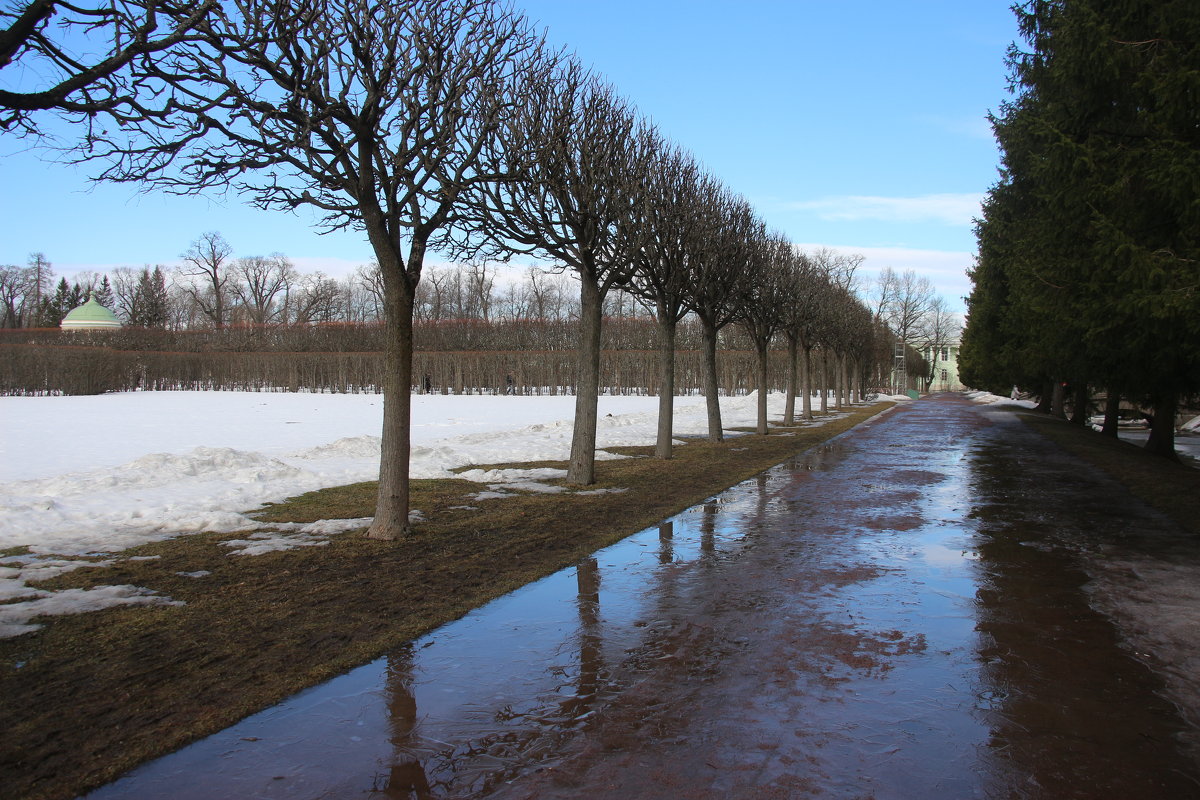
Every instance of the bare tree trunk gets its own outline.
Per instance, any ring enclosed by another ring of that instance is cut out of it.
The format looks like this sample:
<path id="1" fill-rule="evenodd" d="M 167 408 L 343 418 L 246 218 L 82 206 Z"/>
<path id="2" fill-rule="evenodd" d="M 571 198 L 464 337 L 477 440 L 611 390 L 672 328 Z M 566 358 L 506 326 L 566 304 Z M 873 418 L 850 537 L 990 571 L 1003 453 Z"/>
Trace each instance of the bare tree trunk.
<path id="1" fill-rule="evenodd" d="M 1065 419 L 1066 415 L 1064 410 L 1065 390 L 1064 383 L 1060 380 L 1056 380 L 1053 385 L 1051 404 L 1051 415 L 1056 417 Z"/>
<path id="2" fill-rule="evenodd" d="M 1175 461 L 1179 460 L 1174 444 L 1175 428 L 1175 420 L 1177 409 L 1177 398 L 1172 395 L 1168 397 L 1161 396 L 1154 398 L 1154 413 L 1150 429 L 1150 436 L 1145 446 L 1147 452 Z"/>
<path id="3" fill-rule="evenodd" d="M 1119 417 L 1121 393 L 1110 387 L 1107 395 L 1104 422 L 1102 427 L 1101 434 L 1113 438 L 1118 438 L 1119 424 Z"/>
<path id="4" fill-rule="evenodd" d="M 811 347 L 805 346 L 801 347 L 803 355 L 801 363 L 801 382 L 803 395 L 802 402 L 802 408 L 803 418 L 810 421 L 813 419 L 812 406 L 812 380 Z"/>
<path id="5" fill-rule="evenodd" d="M 1090 399 L 1089 385 L 1085 382 L 1081 382 L 1074 388 L 1072 415 L 1070 420 L 1072 424 L 1082 425 L 1086 425 L 1088 418 L 1088 407 Z"/>
<path id="6" fill-rule="evenodd" d="M 767 415 L 768 369 L 768 348 L 769 340 L 756 342 L 757 365 L 756 374 L 758 395 L 757 400 L 757 419 L 756 434 L 765 436 L 768 432 Z"/>
<path id="7" fill-rule="evenodd" d="M 673 410 L 675 379 L 675 351 L 676 323 L 669 316 L 659 315 L 658 326 L 660 336 L 659 365 L 659 409 L 655 456 L 661 459 L 670 459 L 673 455 Z"/>
<path id="8" fill-rule="evenodd" d="M 387 328 L 383 382 L 383 421 L 379 485 L 374 521 L 366 533 L 368 539 L 394 540 L 409 532 L 409 506 L 410 440 L 413 328 L 412 321 L 413 295 L 405 286 L 403 279 L 397 276 L 392 279 L 385 297 Z"/>
<path id="9" fill-rule="evenodd" d="M 1043 390 L 1040 396 L 1038 405 L 1035 409 L 1036 412 L 1046 414 L 1051 413 L 1054 391 L 1054 382 L 1048 381 L 1043 384 Z"/>
<path id="10" fill-rule="evenodd" d="M 594 279 L 580 273 L 580 294 L 579 347 L 576 386 L 575 420 L 567 482 L 574 485 L 589 485 L 595 482 L 595 445 L 597 425 L 602 317 L 602 297 L 599 287 Z"/>
<path id="11" fill-rule="evenodd" d="M 822 347 L 820 363 L 820 410 L 823 414 L 828 412 L 828 393 L 829 383 L 828 378 L 829 374 L 828 363 L 828 350 Z"/>
<path id="12" fill-rule="evenodd" d="M 706 398 L 708 425 L 708 440 L 716 442 L 723 441 L 723 436 L 718 391 L 716 360 L 717 328 L 709 322 L 702 319 L 702 364 L 704 391 Z"/>
<path id="13" fill-rule="evenodd" d="M 841 409 L 843 405 L 843 391 L 842 378 L 840 364 L 840 356 L 835 354 L 830 365 L 830 381 L 832 389 L 832 400 L 835 410 Z"/>
<path id="14" fill-rule="evenodd" d="M 850 395 L 850 390 L 848 364 L 848 356 L 844 353 L 839 356 L 838 365 L 840 375 L 839 380 L 839 407 L 850 404 L 851 400 Z"/>
<path id="15" fill-rule="evenodd" d="M 798 342 L 795 336 L 787 335 L 787 351 L 788 369 L 785 407 L 783 417 L 783 425 L 793 425 L 795 414 L 795 403 L 797 391 L 798 372 L 797 363 L 799 352 Z"/>
<path id="16" fill-rule="evenodd" d="M 840 355 L 834 354 L 830 367 L 830 381 L 832 389 L 832 400 L 835 410 L 841 409 L 844 403 L 843 396 L 844 392 L 841 369 Z"/>

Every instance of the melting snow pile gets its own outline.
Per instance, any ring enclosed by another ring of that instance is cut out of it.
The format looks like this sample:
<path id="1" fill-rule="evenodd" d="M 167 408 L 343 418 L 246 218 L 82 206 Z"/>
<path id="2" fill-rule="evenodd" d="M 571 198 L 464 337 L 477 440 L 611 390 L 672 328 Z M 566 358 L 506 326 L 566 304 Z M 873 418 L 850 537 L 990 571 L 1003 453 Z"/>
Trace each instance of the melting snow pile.
<path id="1" fill-rule="evenodd" d="M 29 622 L 33 617 L 64 614 L 83 613 L 119 605 L 182 605 L 184 603 L 160 596 L 149 590 L 131 585 L 102 585 L 87 589 L 76 588 L 56 591 L 43 590 L 28 586 L 27 582 L 38 582 L 81 568 L 97 568 L 114 565 L 114 560 L 89 561 L 52 559 L 35 560 L 31 563 L 20 557 L 0 558 L 0 563 L 12 566 L 0 566 L 0 600 L 17 600 L 18 602 L 0 603 L 0 638 L 7 638 L 35 630 L 42 626 Z"/>
<path id="2" fill-rule="evenodd" d="M 1031 400 L 1023 399 L 1014 399 L 1000 396 L 981 391 L 966 392 L 964 396 L 977 403 L 986 404 L 993 404 L 1002 403 L 1012 405 L 1016 405 L 1028 408 L 1035 408 L 1037 404 Z"/>

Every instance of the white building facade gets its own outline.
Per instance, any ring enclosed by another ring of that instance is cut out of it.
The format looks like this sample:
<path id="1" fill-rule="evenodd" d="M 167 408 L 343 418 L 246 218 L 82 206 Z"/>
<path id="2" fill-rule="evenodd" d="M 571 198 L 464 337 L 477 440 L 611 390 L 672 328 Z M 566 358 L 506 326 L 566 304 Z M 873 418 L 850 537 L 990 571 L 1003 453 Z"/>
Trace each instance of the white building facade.
<path id="1" fill-rule="evenodd" d="M 928 388 L 928 392 L 949 391 L 960 391 L 965 388 L 959 379 L 957 364 L 960 342 L 953 341 L 941 347 L 931 347 L 922 352 L 927 362 L 933 365 L 933 379 Z"/>

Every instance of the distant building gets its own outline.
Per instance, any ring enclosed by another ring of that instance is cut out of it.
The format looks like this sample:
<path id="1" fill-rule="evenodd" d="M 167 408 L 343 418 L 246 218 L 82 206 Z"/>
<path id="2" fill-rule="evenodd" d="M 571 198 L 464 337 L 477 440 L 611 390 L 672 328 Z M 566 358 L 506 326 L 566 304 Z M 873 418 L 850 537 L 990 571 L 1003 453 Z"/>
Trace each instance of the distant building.
<path id="1" fill-rule="evenodd" d="M 929 387 L 928 391 L 932 392 L 945 391 L 960 391 L 965 388 L 959 380 L 957 360 L 960 346 L 960 342 L 952 341 L 941 347 L 933 348 L 928 348 L 922 353 L 926 360 L 933 365 L 933 380 Z"/>
<path id="2" fill-rule="evenodd" d="M 73 309 L 65 315 L 59 327 L 64 330 L 80 330 L 113 329 L 121 327 L 121 323 L 113 312 L 90 296 L 86 303 Z"/>

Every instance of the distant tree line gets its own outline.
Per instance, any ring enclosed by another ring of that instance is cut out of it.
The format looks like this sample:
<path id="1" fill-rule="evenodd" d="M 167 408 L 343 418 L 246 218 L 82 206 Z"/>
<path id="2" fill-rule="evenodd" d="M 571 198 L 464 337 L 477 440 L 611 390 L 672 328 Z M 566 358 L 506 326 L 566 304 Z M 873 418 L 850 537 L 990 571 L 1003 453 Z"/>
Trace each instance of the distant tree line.
<path id="1" fill-rule="evenodd" d="M 256 390 L 377 391 L 380 383 L 387 329 L 380 321 L 309 324 L 238 324 L 181 328 L 127 326 L 116 330 L 62 331 L 48 327 L 0 330 L 0 394 L 67 394 L 139 389 L 251 389 Z M 575 382 L 569 368 L 576 349 L 578 312 L 566 278 L 538 271 L 491 294 L 474 295 L 463 290 L 480 271 L 474 268 L 438 268 L 431 271 L 431 291 L 420 321 L 414 322 L 415 391 L 425 391 L 426 376 L 434 393 L 490 392 L 511 387 L 514 393 L 574 393 Z M 604 363 L 603 391 L 660 394 L 661 382 L 655 363 L 659 332 L 654 317 L 628 293 L 617 290 L 606 301 L 601 346 Z M 876 352 L 862 352 L 856 369 L 846 377 L 835 371 L 836 358 L 818 336 L 810 336 L 811 388 L 829 387 L 843 403 L 852 389 L 839 383 L 851 379 L 856 396 L 882 372 L 889 356 L 887 331 L 880 327 Z M 754 389 L 754 341 L 741 326 L 729 325 L 718 333 L 718 391 L 728 395 Z M 676 392 L 689 393 L 701 388 L 702 325 L 690 315 L 676 325 L 674 362 L 680 373 Z M 796 337 L 776 336 L 770 341 L 771 390 L 784 389 L 795 357 L 787 344 Z M 78 363 L 84 352 L 94 363 L 82 370 Z"/>
<path id="2" fill-rule="evenodd" d="M 1115 436 L 1121 398 L 1154 410 L 1148 450 L 1174 459 L 1174 428 L 1177 406 L 1200 391 L 1200 6 L 1188 0 L 1038 0 L 1015 7 L 1025 45 L 1011 49 L 1009 63 L 1015 95 L 992 120 L 1004 165 L 999 182 L 990 190 L 978 228 L 979 250 L 961 356 L 962 376 L 969 384 L 1005 393 L 1015 384 L 1042 397 L 1046 408 L 1061 416 L 1073 400 L 1073 420 L 1083 423 L 1094 390 L 1108 394 L 1104 432 Z"/>
<path id="3" fill-rule="evenodd" d="M 53 282 L 54 273 L 51 264 L 41 252 L 30 254 L 27 267 L 0 264 L 0 328 L 44 327 L 57 327 L 68 312 L 86 301 L 89 296 L 95 296 L 98 302 L 111 308 L 114 295 L 107 276 L 97 277 L 91 281 L 68 283 L 64 276 L 55 286 Z"/>

